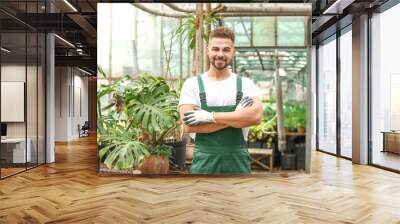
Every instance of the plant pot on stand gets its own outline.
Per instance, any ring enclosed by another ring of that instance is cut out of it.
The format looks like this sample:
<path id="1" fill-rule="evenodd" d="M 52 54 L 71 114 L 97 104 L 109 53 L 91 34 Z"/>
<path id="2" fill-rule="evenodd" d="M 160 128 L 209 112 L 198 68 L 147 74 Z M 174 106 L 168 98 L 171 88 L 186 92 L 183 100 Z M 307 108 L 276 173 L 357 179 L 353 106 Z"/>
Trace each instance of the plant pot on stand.
<path id="1" fill-rule="evenodd" d="M 297 129 L 298 133 L 303 134 L 305 133 L 305 128 L 303 127 L 298 127 Z"/>

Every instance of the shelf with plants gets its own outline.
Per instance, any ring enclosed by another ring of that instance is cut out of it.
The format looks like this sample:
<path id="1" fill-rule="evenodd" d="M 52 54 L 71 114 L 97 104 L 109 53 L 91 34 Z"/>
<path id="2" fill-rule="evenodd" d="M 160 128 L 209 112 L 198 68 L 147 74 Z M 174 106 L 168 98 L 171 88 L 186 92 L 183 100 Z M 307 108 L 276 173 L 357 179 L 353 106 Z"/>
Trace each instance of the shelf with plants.
<path id="1" fill-rule="evenodd" d="M 263 100 L 263 120 L 261 124 L 254 126 L 250 128 L 248 138 L 249 142 L 249 146 L 253 148 L 272 148 L 277 136 L 277 121 L 276 104 L 276 100 L 272 98 L 268 100 Z M 284 104 L 284 126 L 288 135 L 296 133 L 297 134 L 304 134 L 305 130 L 306 122 L 306 111 L 305 102 L 301 101 L 285 101 Z"/>

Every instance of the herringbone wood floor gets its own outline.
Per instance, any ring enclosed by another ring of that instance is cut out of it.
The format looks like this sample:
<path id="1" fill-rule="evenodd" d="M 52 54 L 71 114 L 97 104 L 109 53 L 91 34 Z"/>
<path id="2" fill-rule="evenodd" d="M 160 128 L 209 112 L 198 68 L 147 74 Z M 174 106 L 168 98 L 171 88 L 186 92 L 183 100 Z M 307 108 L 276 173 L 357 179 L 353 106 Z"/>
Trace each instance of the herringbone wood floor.
<path id="1" fill-rule="evenodd" d="M 57 145 L 56 156 L 57 160 L 55 164 L 40 167 L 7 179 L 0 181 L 0 223 L 175 223 L 312 223 L 400 223 L 400 175 L 381 170 L 373 167 L 353 165 L 348 161 L 317 152 L 313 153 L 313 171 L 311 175 L 300 173 L 292 173 L 286 178 L 277 173 L 254 177 L 227 177 L 223 178 L 185 177 L 162 177 L 153 178 L 122 176 L 99 176 L 96 172 L 96 149 L 95 138 L 91 137 L 80 141 Z"/>

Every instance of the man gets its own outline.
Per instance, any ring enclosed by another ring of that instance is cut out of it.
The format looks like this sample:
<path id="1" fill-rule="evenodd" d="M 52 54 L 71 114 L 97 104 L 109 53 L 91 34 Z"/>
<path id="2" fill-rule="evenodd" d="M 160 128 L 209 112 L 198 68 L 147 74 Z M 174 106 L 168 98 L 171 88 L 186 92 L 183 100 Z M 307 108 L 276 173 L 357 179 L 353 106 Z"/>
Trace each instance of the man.
<path id="1" fill-rule="evenodd" d="M 228 70 L 228 65 L 230 64 L 235 53 L 234 42 L 234 33 L 228 28 L 220 27 L 210 33 L 207 49 L 207 54 L 210 60 L 210 68 L 208 72 L 186 80 L 182 88 L 178 108 L 182 120 L 184 124 L 184 130 L 188 133 L 196 133 L 195 140 L 195 148 L 190 173 L 195 174 L 248 174 L 251 172 L 249 155 L 246 142 L 248 131 L 247 127 L 259 124 L 262 119 L 262 107 L 256 85 L 250 79 L 238 76 Z"/>

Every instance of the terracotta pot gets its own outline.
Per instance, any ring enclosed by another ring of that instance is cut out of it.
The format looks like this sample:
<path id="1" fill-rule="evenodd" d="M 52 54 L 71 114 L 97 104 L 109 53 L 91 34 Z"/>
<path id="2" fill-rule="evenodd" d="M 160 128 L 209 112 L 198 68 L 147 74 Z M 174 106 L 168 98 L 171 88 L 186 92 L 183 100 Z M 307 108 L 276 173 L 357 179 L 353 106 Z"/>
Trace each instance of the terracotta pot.
<path id="1" fill-rule="evenodd" d="M 305 128 L 304 127 L 301 127 L 297 128 L 298 133 L 303 133 L 301 134 L 305 133 Z"/>
<path id="2" fill-rule="evenodd" d="M 168 157 L 154 156 L 149 156 L 145 158 L 140 168 L 142 174 L 167 174 L 169 169 L 169 159 Z"/>

